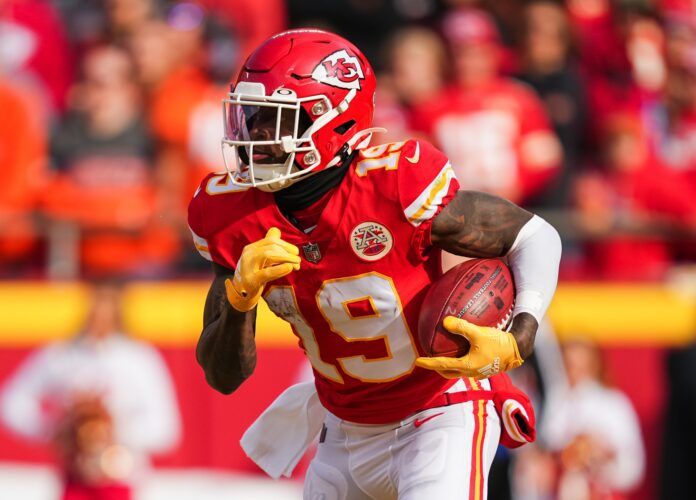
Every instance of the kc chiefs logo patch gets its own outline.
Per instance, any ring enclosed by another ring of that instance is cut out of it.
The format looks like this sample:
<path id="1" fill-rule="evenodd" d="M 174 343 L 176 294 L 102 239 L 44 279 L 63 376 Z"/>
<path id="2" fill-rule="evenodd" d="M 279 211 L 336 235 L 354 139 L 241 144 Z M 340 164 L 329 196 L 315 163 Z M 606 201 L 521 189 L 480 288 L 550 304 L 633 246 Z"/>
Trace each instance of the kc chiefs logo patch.
<path id="1" fill-rule="evenodd" d="M 351 235 L 351 247 L 356 255 L 363 260 L 374 261 L 381 259 L 390 251 L 393 245 L 393 238 L 389 230 L 384 226 L 375 222 L 364 222 L 354 228 Z"/>
<path id="2" fill-rule="evenodd" d="M 361 85 L 360 80 L 364 78 L 364 74 L 359 60 L 356 56 L 349 54 L 344 48 L 327 56 L 316 66 L 311 75 L 314 80 L 333 86 L 345 89 L 360 89 Z"/>

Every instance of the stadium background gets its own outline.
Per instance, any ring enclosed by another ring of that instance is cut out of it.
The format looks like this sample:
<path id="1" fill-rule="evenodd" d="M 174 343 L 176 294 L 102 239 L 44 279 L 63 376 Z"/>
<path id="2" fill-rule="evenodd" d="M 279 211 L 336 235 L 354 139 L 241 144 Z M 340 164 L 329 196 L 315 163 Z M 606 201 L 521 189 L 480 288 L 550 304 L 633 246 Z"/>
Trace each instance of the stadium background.
<path id="1" fill-rule="evenodd" d="M 609 380 L 628 395 L 639 417 L 648 460 L 645 477 L 629 498 L 659 499 L 663 476 L 664 436 L 671 389 L 678 390 L 668 369 L 678 352 L 689 354 L 696 329 L 696 6 L 687 0 L 574 0 L 540 3 L 560 6 L 548 12 L 547 26 L 557 26 L 564 45 L 563 63 L 545 75 L 529 53 L 534 28 L 529 9 L 540 2 L 455 0 L 367 1 L 202 0 L 190 3 L 149 0 L 0 0 L 0 331 L 0 386 L 33 349 L 79 332 L 89 304 L 90 283 L 114 276 L 127 281 L 123 308 L 126 333 L 154 344 L 163 354 L 174 380 L 183 423 L 182 439 L 173 451 L 156 459 L 158 486 L 146 498 L 190 498 L 193 490 L 201 498 L 298 498 L 303 466 L 290 481 L 268 485 L 237 444 L 244 429 L 290 382 L 307 376 L 303 356 L 287 327 L 264 310 L 258 331 L 259 361 L 255 375 L 232 396 L 224 397 L 208 389 L 193 354 L 210 273 L 193 248 L 185 224 L 186 202 L 204 172 L 219 169 L 219 100 L 243 57 L 266 36 L 290 26 L 315 26 L 333 29 L 356 43 L 374 63 L 380 78 L 376 121 L 392 131 L 381 139 L 396 140 L 414 135 L 438 142 L 437 126 L 423 127 L 430 110 L 444 107 L 455 77 L 452 60 L 457 33 L 447 32 L 447 19 L 462 8 L 479 7 L 490 13 L 500 31 L 501 75 L 527 81 L 538 95 L 563 149 L 564 159 L 528 190 L 524 170 L 512 172 L 514 200 L 539 212 L 556 225 L 565 240 L 560 287 L 548 316 L 560 340 L 580 335 L 602 346 Z M 0 428 L 0 498 L 47 498 L 55 488 L 50 447 L 27 443 Z M 431 71 L 441 75 L 430 89 L 414 88 L 414 79 L 432 80 L 429 68 L 409 73 L 404 30 L 416 27 L 438 35 L 440 43 L 419 31 L 414 38 L 433 55 Z M 634 139 L 629 147 L 646 149 L 645 163 L 630 171 L 613 171 L 604 148 L 619 136 Z M 89 129 L 105 121 L 113 140 L 101 140 Z M 108 123 L 124 121 L 121 130 L 109 130 Z"/>

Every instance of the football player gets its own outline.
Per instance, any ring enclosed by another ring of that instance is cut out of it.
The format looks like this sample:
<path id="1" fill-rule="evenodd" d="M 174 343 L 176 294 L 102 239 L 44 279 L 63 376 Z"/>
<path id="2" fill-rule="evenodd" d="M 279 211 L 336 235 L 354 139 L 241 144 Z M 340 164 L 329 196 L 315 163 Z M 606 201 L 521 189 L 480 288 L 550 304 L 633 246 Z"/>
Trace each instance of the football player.
<path id="1" fill-rule="evenodd" d="M 189 206 L 189 222 L 198 251 L 213 263 L 216 274 L 207 297 L 197 357 L 211 386 L 224 394 L 232 393 L 253 372 L 256 362 L 254 333 L 257 305 L 262 296 L 274 313 L 290 323 L 313 367 L 319 401 L 328 411 L 320 446 L 305 480 L 305 498 L 346 499 L 439 498 L 486 498 L 486 475 L 499 440 L 500 422 L 491 401 L 487 376 L 517 367 L 531 354 L 537 326 L 555 291 L 561 244 L 557 232 L 545 221 L 503 199 L 483 193 L 461 190 L 447 157 L 426 142 L 415 140 L 369 147 L 376 78 L 367 60 L 355 46 L 334 34 L 309 28 L 282 32 L 269 39 L 248 57 L 224 104 L 225 135 L 222 140 L 227 172 L 205 177 Z M 510 332 L 480 327 L 449 317 L 445 328 L 470 339 L 470 353 L 461 358 L 423 358 L 414 337 L 425 289 L 441 275 L 440 250 L 471 257 L 506 256 L 515 276 L 516 303 Z"/>

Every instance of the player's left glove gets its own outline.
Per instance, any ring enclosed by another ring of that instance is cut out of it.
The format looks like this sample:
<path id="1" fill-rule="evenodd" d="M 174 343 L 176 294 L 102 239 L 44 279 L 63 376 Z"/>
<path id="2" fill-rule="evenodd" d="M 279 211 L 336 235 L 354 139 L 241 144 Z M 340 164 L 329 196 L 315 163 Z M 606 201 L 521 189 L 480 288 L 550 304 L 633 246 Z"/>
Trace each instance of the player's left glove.
<path id="1" fill-rule="evenodd" d="M 470 351 L 464 356 L 459 358 L 447 357 L 419 357 L 416 361 L 417 366 L 436 371 L 446 378 L 472 377 L 478 379 L 485 378 L 520 366 L 523 362 L 519 352 L 516 340 L 512 334 L 492 327 L 482 327 L 452 316 L 447 316 L 443 322 L 443 326 L 452 333 L 466 337 L 470 343 Z"/>

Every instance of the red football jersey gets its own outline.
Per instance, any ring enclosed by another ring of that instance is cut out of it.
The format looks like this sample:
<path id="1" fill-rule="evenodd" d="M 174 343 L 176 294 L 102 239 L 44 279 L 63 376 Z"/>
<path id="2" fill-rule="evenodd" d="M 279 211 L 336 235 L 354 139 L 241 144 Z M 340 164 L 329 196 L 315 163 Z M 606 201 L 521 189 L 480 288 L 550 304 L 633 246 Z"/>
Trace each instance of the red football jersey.
<path id="1" fill-rule="evenodd" d="M 420 351 L 415 339 L 420 306 L 427 286 L 441 275 L 440 251 L 430 246 L 430 225 L 433 217 L 452 199 L 459 186 L 447 158 L 425 141 L 409 141 L 373 147 L 360 152 L 325 207 L 314 230 L 307 235 L 291 224 L 280 212 L 272 194 L 251 188 L 240 188 L 231 183 L 227 174 L 211 175 L 205 178 L 189 207 L 189 221 L 196 245 L 203 257 L 233 269 L 245 245 L 263 238 L 270 227 L 279 227 L 283 239 L 300 248 L 301 269 L 266 285 L 264 298 L 273 312 L 290 323 L 314 370 L 319 397 L 325 407 L 340 418 L 361 423 L 384 423 L 402 419 L 422 408 L 432 399 L 450 387 L 453 382 L 432 371 L 417 368 L 414 363 Z"/>

